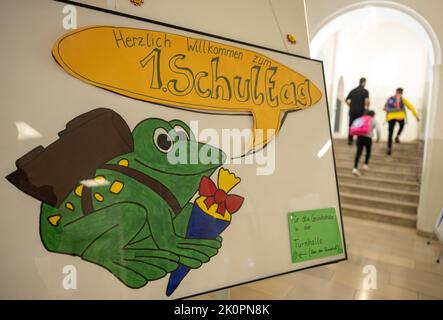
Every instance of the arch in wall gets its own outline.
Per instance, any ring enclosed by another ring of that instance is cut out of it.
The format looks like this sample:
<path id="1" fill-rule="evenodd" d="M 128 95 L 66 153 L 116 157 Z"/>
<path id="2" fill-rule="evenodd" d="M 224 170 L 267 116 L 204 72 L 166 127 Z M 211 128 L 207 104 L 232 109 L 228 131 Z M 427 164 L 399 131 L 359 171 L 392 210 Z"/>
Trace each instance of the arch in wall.
<path id="1" fill-rule="evenodd" d="M 322 37 L 321 31 L 326 29 L 325 27 L 333 21 L 347 13 L 369 6 L 393 9 L 403 13 L 413 19 L 419 25 L 426 36 L 424 39 L 426 39 L 430 48 L 432 65 L 441 65 L 441 47 L 438 39 L 432 27 L 426 19 L 414 10 L 402 4 L 390 1 L 370 0 L 368 1 L 364 1 L 347 6 L 333 13 L 326 18 L 318 25 L 314 29 L 311 34 L 311 45 L 315 42 L 317 37 Z"/>
<path id="2" fill-rule="evenodd" d="M 426 140 L 431 129 L 435 125 L 433 117 L 431 115 L 437 106 L 437 90 L 439 82 L 439 78 L 437 68 L 441 63 L 441 47 L 437 36 L 428 21 L 422 16 L 414 10 L 404 5 L 395 2 L 379 0 L 370 0 L 353 4 L 336 11 L 327 17 L 319 24 L 313 30 L 310 44 L 311 52 L 319 51 L 320 46 L 329 38 L 335 34 L 345 25 L 350 21 L 352 14 L 367 8 L 369 14 L 371 8 L 377 8 L 386 9 L 396 13 L 399 18 L 403 19 L 404 23 L 407 23 L 413 26 L 429 53 L 428 60 L 428 77 L 425 101 L 427 102 L 427 108 L 426 113 L 427 115 L 423 132 L 419 132 L 418 136 Z M 332 100 L 332 109 L 334 110 L 335 99 Z M 425 144 L 425 158 L 427 147 Z M 333 81 L 331 87 L 335 86 Z"/>
<path id="3" fill-rule="evenodd" d="M 423 171 L 429 159 L 435 158 L 435 152 L 431 150 L 432 146 L 430 140 L 438 125 L 436 116 L 438 105 L 438 93 L 439 87 L 441 63 L 442 56 L 440 43 L 436 34 L 429 22 L 421 15 L 414 10 L 405 5 L 390 1 L 370 0 L 353 4 L 336 11 L 327 17 L 312 30 L 311 35 L 311 50 L 313 43 L 322 37 L 325 30 L 333 21 L 347 13 L 369 6 L 392 9 L 402 13 L 416 24 L 422 31 L 423 39 L 427 44 L 430 53 L 428 61 L 429 67 L 427 68 L 430 75 L 425 89 L 428 93 L 426 97 L 426 101 L 428 106 L 425 127 L 425 131 L 422 136 L 425 142 L 424 155 L 422 170 L 422 179 L 429 178 L 429 171 Z M 428 210 L 429 206 L 423 205 L 422 201 L 424 201 L 423 192 L 430 191 L 422 186 L 420 192 L 420 200 L 418 212 L 418 220 L 417 227 L 419 231 L 431 232 L 433 223 L 428 216 L 433 214 Z"/>

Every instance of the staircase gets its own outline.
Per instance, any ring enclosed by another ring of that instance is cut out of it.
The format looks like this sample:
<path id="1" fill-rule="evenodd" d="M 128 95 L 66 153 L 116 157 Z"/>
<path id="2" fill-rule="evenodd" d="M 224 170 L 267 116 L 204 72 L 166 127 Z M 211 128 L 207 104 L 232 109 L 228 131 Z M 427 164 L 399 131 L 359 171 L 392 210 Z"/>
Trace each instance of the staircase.
<path id="1" fill-rule="evenodd" d="M 386 142 L 373 143 L 372 152 L 368 171 L 362 170 L 364 161 L 365 150 L 361 158 L 359 168 L 362 175 L 358 178 L 351 173 L 356 150 L 355 143 L 352 147 L 347 145 L 347 140 L 341 139 L 334 139 L 334 147 L 342 210 L 344 215 L 385 222 L 393 224 L 406 226 L 415 228 L 416 224 L 419 198 L 419 182 L 422 164 L 423 146 L 421 142 L 393 144 L 393 153 L 390 157 L 386 155 Z"/>

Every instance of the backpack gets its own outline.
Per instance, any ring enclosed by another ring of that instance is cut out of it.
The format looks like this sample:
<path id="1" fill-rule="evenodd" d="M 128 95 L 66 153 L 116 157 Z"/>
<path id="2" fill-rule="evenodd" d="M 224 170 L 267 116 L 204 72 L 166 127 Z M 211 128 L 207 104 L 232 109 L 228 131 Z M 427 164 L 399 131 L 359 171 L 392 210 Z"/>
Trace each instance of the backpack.
<path id="1" fill-rule="evenodd" d="M 366 135 L 370 133 L 372 128 L 372 121 L 371 116 L 367 115 L 364 115 L 354 120 L 350 128 L 350 135 L 358 135 L 356 136 Z"/>
<path id="2" fill-rule="evenodd" d="M 403 100 L 401 97 L 398 101 L 396 96 L 393 96 L 389 98 L 385 106 L 385 110 L 389 113 L 390 112 L 404 111 L 405 107 L 404 102 L 403 104 Z"/>
<path id="3" fill-rule="evenodd" d="M 80 115 L 67 123 L 65 129 L 59 133 L 59 139 L 46 147 L 40 146 L 35 148 L 16 161 L 17 170 L 5 177 L 19 189 L 31 196 L 54 207 L 59 207 L 68 194 L 72 191 L 81 179 L 93 177 L 96 169 L 115 157 L 133 151 L 133 139 L 130 129 L 122 117 L 111 109 L 99 108 Z"/>

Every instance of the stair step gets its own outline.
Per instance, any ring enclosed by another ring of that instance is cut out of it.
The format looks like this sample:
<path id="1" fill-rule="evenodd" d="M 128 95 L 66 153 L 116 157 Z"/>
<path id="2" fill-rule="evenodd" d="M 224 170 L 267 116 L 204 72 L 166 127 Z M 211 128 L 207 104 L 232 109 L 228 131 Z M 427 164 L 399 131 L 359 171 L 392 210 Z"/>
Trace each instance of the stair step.
<path id="1" fill-rule="evenodd" d="M 383 170 L 375 168 L 369 168 L 371 169 L 367 171 L 361 170 L 361 172 L 362 176 L 377 177 L 389 179 L 394 179 L 404 181 L 410 181 L 414 182 L 418 181 L 418 177 L 416 173 L 397 172 L 392 170 Z M 354 166 L 345 166 L 338 164 L 337 165 L 337 170 L 340 172 L 349 172 L 352 168 Z"/>
<path id="2" fill-rule="evenodd" d="M 355 217 L 382 222 L 410 227 L 415 228 L 417 219 L 414 215 L 393 211 L 380 209 L 370 208 L 365 207 L 356 205 L 343 204 L 341 205 L 342 213 L 346 216 L 350 216 Z"/>
<path id="3" fill-rule="evenodd" d="M 373 149 L 371 151 L 371 155 L 378 156 L 389 157 L 393 158 L 403 160 L 403 158 L 413 158 L 411 159 L 417 161 L 422 157 L 419 155 L 415 152 L 397 152 L 393 150 L 391 155 L 389 156 L 387 154 L 387 150 L 385 149 L 381 150 Z M 335 152 L 335 154 L 350 153 L 355 155 L 356 151 L 356 148 L 343 148 L 338 147 L 334 148 Z"/>
<path id="4" fill-rule="evenodd" d="M 422 161 L 421 158 L 414 157 L 410 156 L 405 157 L 399 156 L 394 154 L 390 156 L 388 156 L 385 154 L 374 154 L 374 152 L 371 156 L 371 161 L 378 161 L 388 163 L 395 163 L 404 164 L 417 165 L 421 166 Z M 355 157 L 355 149 L 346 151 L 338 150 L 335 147 L 334 152 L 334 153 L 337 158 L 354 159 Z"/>
<path id="5" fill-rule="evenodd" d="M 402 148 L 398 145 L 393 145 L 392 147 L 392 151 L 401 154 L 408 154 L 419 155 L 423 153 L 423 149 L 416 147 L 418 146 L 413 146 L 406 148 Z M 379 152 L 383 152 L 383 153 L 387 151 L 387 144 L 385 143 L 373 143 L 372 146 L 372 150 Z M 354 149 L 356 148 L 356 144 L 355 143 L 351 146 L 342 144 L 334 144 L 334 145 L 337 149 L 348 150 Z"/>
<path id="6" fill-rule="evenodd" d="M 417 213 L 418 204 L 411 202 L 401 201 L 390 199 L 383 199 L 376 197 L 346 193 L 340 193 L 341 202 L 345 204 L 362 206 L 379 209 L 388 210 L 409 214 L 416 215 Z"/>
<path id="7" fill-rule="evenodd" d="M 419 188 L 418 182 L 408 181 L 403 181 L 395 179 L 389 179 L 377 177 L 373 177 L 365 176 L 357 177 L 352 174 L 350 170 L 344 173 L 339 171 L 338 175 L 338 179 L 339 183 L 345 182 L 355 183 L 353 184 L 375 187 L 391 188 L 399 190 L 414 191 L 418 192 Z"/>
<path id="8" fill-rule="evenodd" d="M 415 140 L 415 142 L 403 142 L 399 144 L 393 142 L 393 148 L 395 148 L 403 150 L 409 149 L 418 150 L 416 149 L 423 150 L 424 148 L 424 143 L 420 142 L 418 144 Z M 333 139 L 334 145 L 341 146 L 348 146 L 347 141 L 347 139 Z M 377 143 L 372 144 L 377 147 L 381 146 L 382 147 L 386 147 L 387 145 L 387 141 L 381 141 Z M 354 147 L 356 142 L 355 141 L 356 139 L 354 138 Z"/>
<path id="9" fill-rule="evenodd" d="M 404 158 L 413 158 L 417 160 L 421 158 L 423 153 L 421 151 L 420 153 L 415 150 L 397 150 L 393 148 L 391 157 Z M 337 154 L 346 153 L 350 153 L 355 154 L 356 150 L 355 146 L 352 147 L 348 146 L 334 146 L 335 153 Z M 380 148 L 374 148 L 374 146 L 371 150 L 372 155 L 387 156 L 387 149 L 386 147 Z"/>
<path id="10" fill-rule="evenodd" d="M 417 174 L 421 173 L 421 168 L 417 166 L 412 165 L 408 166 L 404 166 L 398 165 L 394 163 L 382 163 L 378 161 L 370 161 L 369 165 L 371 170 L 374 169 L 378 169 L 382 170 L 395 171 L 401 173 L 408 173 L 417 175 Z M 348 167 L 352 168 L 354 164 L 354 159 L 336 159 L 337 165 L 341 167 Z M 363 156 L 360 160 L 360 169 L 364 162 Z"/>
<path id="11" fill-rule="evenodd" d="M 419 199 L 419 193 L 412 191 L 407 191 L 394 189 L 369 186 L 364 185 L 360 185 L 353 183 L 339 182 L 340 193 L 344 193 L 366 195 L 373 197 L 379 197 L 383 199 L 391 199 L 399 201 L 404 201 L 412 203 L 418 203 Z"/>
<path id="12" fill-rule="evenodd" d="M 370 164 L 373 165 L 388 166 L 392 168 L 405 168 L 417 171 L 421 171 L 421 166 L 416 163 L 404 163 L 388 161 L 375 160 L 371 158 L 370 160 Z M 342 161 L 347 162 L 351 162 L 353 163 L 355 155 L 354 153 L 352 156 L 353 157 L 345 156 L 341 154 L 336 156 L 335 158 L 337 162 Z M 364 155 L 362 155 L 361 161 L 364 160 Z"/>
<path id="13" fill-rule="evenodd" d="M 386 142 L 374 143 L 370 163 L 370 171 L 361 170 L 362 176 L 358 177 L 354 176 L 351 171 L 353 166 L 356 150 L 355 144 L 351 147 L 347 145 L 347 139 L 334 139 L 334 152 L 339 186 L 342 211 L 344 215 L 416 228 L 417 210 L 419 198 L 419 178 L 421 174 L 424 145 L 420 140 L 393 145 L 393 152 L 391 156 L 386 155 L 387 147 Z M 363 164 L 364 154 L 360 163 Z"/>

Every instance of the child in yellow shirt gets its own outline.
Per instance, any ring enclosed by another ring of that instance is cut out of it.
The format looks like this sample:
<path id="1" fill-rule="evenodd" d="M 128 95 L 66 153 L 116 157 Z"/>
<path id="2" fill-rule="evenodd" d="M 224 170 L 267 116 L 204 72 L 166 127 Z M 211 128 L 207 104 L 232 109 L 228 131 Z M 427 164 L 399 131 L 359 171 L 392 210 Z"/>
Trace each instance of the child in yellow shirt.
<path id="1" fill-rule="evenodd" d="M 388 140 L 388 147 L 387 154 L 390 155 L 392 154 L 392 139 L 394 131 L 395 126 L 398 121 L 399 124 L 399 129 L 395 139 L 395 143 L 400 143 L 399 138 L 403 130 L 405 124 L 406 114 L 405 106 L 410 110 L 419 122 L 419 117 L 417 111 L 409 101 L 403 97 L 403 88 L 398 88 L 395 95 L 389 98 L 386 103 L 384 109 L 387 113 L 387 120 L 389 125 Z"/>

